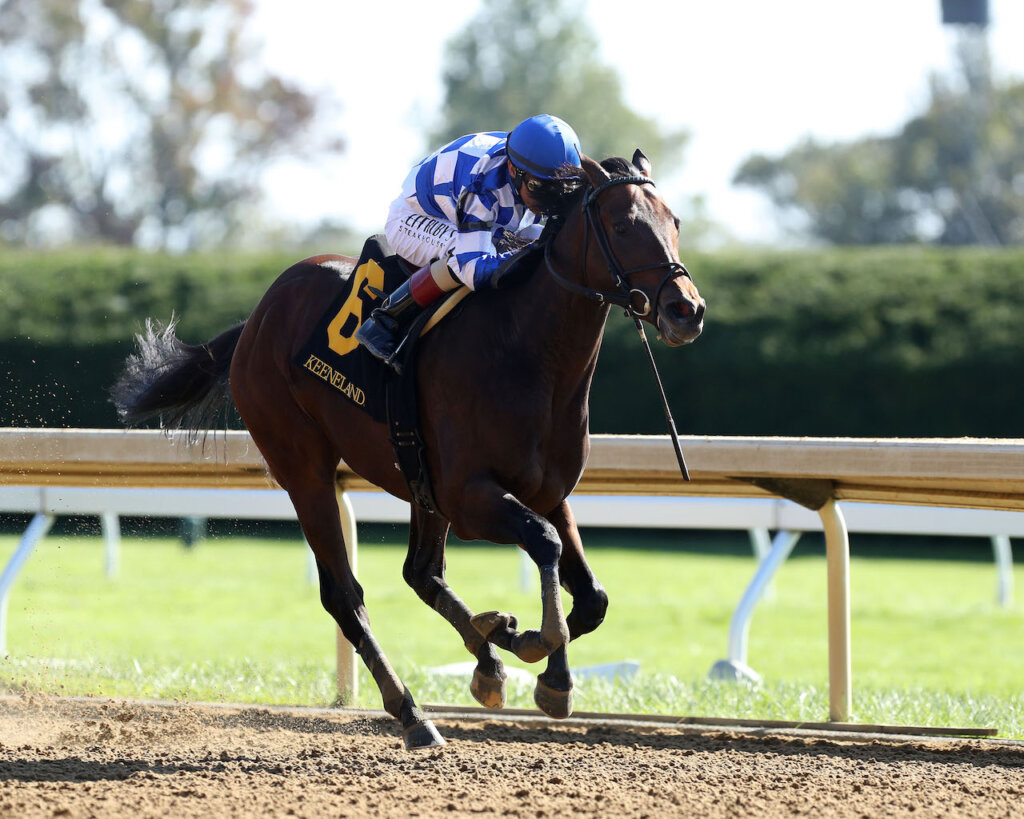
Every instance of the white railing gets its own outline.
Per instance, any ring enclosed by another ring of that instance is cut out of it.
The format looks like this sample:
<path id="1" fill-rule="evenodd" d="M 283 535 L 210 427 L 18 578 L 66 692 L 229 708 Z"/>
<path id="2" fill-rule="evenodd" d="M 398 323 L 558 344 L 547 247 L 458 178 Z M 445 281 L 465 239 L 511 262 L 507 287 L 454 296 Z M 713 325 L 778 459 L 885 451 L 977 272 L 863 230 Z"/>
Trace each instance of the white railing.
<path id="1" fill-rule="evenodd" d="M 734 527 L 792 530 L 824 529 L 827 561 L 830 719 L 845 722 L 851 708 L 851 674 L 848 525 L 844 513 L 854 514 L 853 502 L 955 507 L 1013 511 L 1024 509 L 1024 440 L 852 439 L 683 437 L 692 482 L 682 483 L 669 440 L 663 436 L 593 436 L 590 460 L 578 489 L 581 494 L 660 496 L 709 496 L 713 498 L 793 498 L 809 508 L 793 510 L 791 505 L 749 508 L 779 525 Z M 0 485 L 85 487 L 257 489 L 267 493 L 274 488 L 247 433 L 220 434 L 199 453 L 169 442 L 159 432 L 95 430 L 0 430 Z M 338 472 L 339 508 L 355 567 L 355 523 L 350 491 L 373 489 L 342 464 Z M 790 537 L 776 544 L 744 599 L 755 598 L 792 545 Z M 351 647 L 339 642 L 339 685 L 342 691 L 354 689 L 355 667 Z M 1006 537 L 1019 531 L 1014 513 L 981 533 Z M 745 655 L 744 626 L 738 610 L 733 622 L 743 640 L 730 640 L 730 654 Z M 698 510 L 715 508 L 687 502 L 688 524 L 697 528 Z M 787 515 L 803 516 L 805 524 L 782 522 Z M 931 524 L 920 518 L 918 532 L 927 532 Z M 937 521 L 935 509 L 927 517 Z"/>
<path id="2" fill-rule="evenodd" d="M 772 580 L 804 532 L 821 531 L 821 520 L 811 511 L 784 499 L 681 498 L 579 495 L 573 498 L 573 509 L 580 527 L 649 528 L 672 530 L 746 530 L 759 566 L 731 618 L 727 658 L 714 665 L 713 677 L 757 677 L 747 664 L 747 637 L 752 616 Z M 297 520 L 291 502 L 282 490 L 143 489 L 120 488 L 0 486 L 0 512 L 31 513 L 35 516 L 0 577 L 0 654 L 6 651 L 6 614 L 9 597 L 19 571 L 57 516 L 95 516 L 100 519 L 104 545 L 104 574 L 113 578 L 120 564 L 120 516 L 214 519 Z M 852 533 L 981 537 L 990 540 L 996 569 L 996 603 L 1002 607 L 1010 607 L 1014 594 L 1011 537 L 1024 538 L 1024 517 L 1017 512 L 850 503 L 843 506 L 848 530 Z M 409 503 L 381 492 L 348 492 L 356 521 L 408 523 Z M 525 591 L 536 583 L 535 573 L 527 555 L 522 553 L 521 583 Z M 315 582 L 316 572 L 311 553 L 307 576 Z"/>

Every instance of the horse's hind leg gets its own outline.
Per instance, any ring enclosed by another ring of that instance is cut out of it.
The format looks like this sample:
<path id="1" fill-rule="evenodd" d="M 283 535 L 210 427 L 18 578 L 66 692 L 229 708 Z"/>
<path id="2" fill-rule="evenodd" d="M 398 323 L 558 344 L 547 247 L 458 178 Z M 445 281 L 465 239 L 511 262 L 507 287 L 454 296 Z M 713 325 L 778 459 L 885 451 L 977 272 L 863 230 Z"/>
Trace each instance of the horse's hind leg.
<path id="1" fill-rule="evenodd" d="M 335 474 L 338 461 L 337 453 L 329 441 L 308 417 L 298 412 L 274 416 L 270 424 L 260 424 L 254 411 L 242 414 L 273 475 L 289 494 L 305 536 L 316 557 L 320 578 L 321 601 L 325 609 L 334 617 L 346 639 L 354 646 L 371 673 L 381 693 L 385 710 L 402 723 L 405 748 L 412 749 L 443 745 L 444 741 L 416 704 L 411 694 L 394 671 L 372 633 L 361 587 L 354 576 L 347 557 L 335 490 Z"/>
<path id="2" fill-rule="evenodd" d="M 560 563 L 562 584 L 573 597 L 573 606 L 567 618 L 571 641 L 596 629 L 603 621 L 608 606 L 608 596 L 585 560 L 582 542 L 568 501 L 564 501 L 548 518 L 559 534 L 563 547 Z M 566 645 L 549 655 L 546 671 L 539 675 L 534 695 L 535 702 L 543 712 L 554 718 L 566 718 L 572 713 L 572 697 L 573 683 L 568 663 Z"/>
<path id="3" fill-rule="evenodd" d="M 412 509 L 409 549 L 403 569 L 404 579 L 416 592 L 420 598 L 445 618 L 459 633 L 467 649 L 478 660 L 471 685 L 471 691 L 475 699 L 487 708 L 502 708 L 506 700 L 506 675 L 496 648 L 483 637 L 471 623 L 472 612 L 447 583 L 445 576 L 445 546 L 449 525 L 448 521 L 413 504 Z"/>
<path id="4" fill-rule="evenodd" d="M 363 590 L 353 575 L 346 553 L 332 480 L 323 491 L 304 491 L 300 495 L 290 492 L 303 531 L 316 556 L 320 579 L 321 603 L 337 622 L 347 640 L 354 646 L 373 677 L 381 693 L 385 710 L 402 723 L 405 746 L 408 750 L 445 744 L 431 722 L 417 706 L 411 694 L 394 671 L 372 633 L 363 598 Z"/>

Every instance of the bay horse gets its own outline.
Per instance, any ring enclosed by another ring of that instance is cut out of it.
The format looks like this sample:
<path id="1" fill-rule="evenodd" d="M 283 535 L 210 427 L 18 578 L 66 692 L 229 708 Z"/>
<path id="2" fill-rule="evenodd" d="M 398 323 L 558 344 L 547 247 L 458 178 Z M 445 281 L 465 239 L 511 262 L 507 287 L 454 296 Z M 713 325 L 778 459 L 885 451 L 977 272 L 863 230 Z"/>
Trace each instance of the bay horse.
<path id="1" fill-rule="evenodd" d="M 570 715 L 572 687 L 566 645 L 602 624 L 608 604 L 607 594 L 589 567 L 568 498 L 580 478 L 589 452 L 588 398 L 606 320 L 613 303 L 654 326 L 669 347 L 692 342 L 702 331 L 705 304 L 678 255 L 679 223 L 653 183 L 649 160 L 637 149 L 631 162 L 615 157 L 598 162 L 586 156 L 553 235 L 532 261 L 534 270 L 508 289 L 480 291 L 464 301 L 459 315 L 442 322 L 419 342 L 417 373 L 420 422 L 437 511 L 412 503 L 409 545 L 402 576 L 418 595 L 453 625 L 476 662 L 471 694 L 487 708 L 505 705 L 506 677 L 497 647 L 531 663 L 548 658 L 534 691 L 537 707 L 555 719 Z M 393 669 L 373 635 L 360 586 L 347 559 L 335 495 L 336 470 L 342 459 L 356 474 L 405 501 L 411 494 L 397 469 L 387 427 L 300 370 L 293 359 L 357 260 L 332 254 L 309 258 L 290 267 L 273 283 L 248 319 L 203 345 L 179 342 L 172 323 L 164 329 L 148 326 L 111 395 L 123 419 L 129 425 L 159 414 L 163 428 L 200 432 L 231 398 L 275 480 L 287 491 L 318 566 L 321 602 L 362 658 L 380 690 L 386 711 L 402 723 L 405 748 L 428 748 L 445 742 Z M 538 566 L 542 590 L 541 628 L 519 631 L 516 617 L 495 611 L 475 615 L 445 581 L 445 542 L 450 529 L 461 539 L 520 545 Z M 572 610 L 563 614 L 560 585 L 572 596 Z"/>

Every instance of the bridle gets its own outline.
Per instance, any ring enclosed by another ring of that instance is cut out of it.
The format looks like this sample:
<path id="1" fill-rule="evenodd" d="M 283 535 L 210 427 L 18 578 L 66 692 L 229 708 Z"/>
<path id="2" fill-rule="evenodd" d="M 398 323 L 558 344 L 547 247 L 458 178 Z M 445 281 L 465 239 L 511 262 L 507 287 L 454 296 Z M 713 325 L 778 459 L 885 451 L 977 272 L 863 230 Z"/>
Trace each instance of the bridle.
<path id="1" fill-rule="evenodd" d="M 665 268 L 666 272 L 655 293 L 654 308 L 656 312 L 662 290 L 668 282 L 681 274 L 692 279 L 691 275 L 682 263 L 670 261 L 641 266 L 625 270 L 615 255 L 606 231 L 600 220 L 598 197 L 606 190 L 616 185 L 627 184 L 640 185 L 653 184 L 653 180 L 645 176 L 625 176 L 612 178 L 587 192 L 582 203 L 584 218 L 584 282 L 586 282 L 587 261 L 586 256 L 589 246 L 589 231 L 593 231 L 605 261 L 619 292 L 600 290 L 576 283 L 559 274 L 553 266 L 550 253 L 553 236 L 544 244 L 544 260 L 549 273 L 558 284 L 570 291 L 603 304 L 612 304 L 622 307 L 628 317 L 632 318 L 643 345 L 658 388 L 673 447 L 683 479 L 688 482 L 690 478 L 681 448 L 678 434 L 659 373 L 640 319 L 648 316 L 652 322 L 656 322 L 657 314 L 651 315 L 652 302 L 644 291 L 630 286 L 628 277 L 641 271 Z M 633 299 L 637 293 L 642 298 L 641 307 L 634 307 Z"/>
<path id="2" fill-rule="evenodd" d="M 682 263 L 670 261 L 624 269 L 616 257 L 605 229 L 600 219 L 598 197 L 605 191 L 614 186 L 624 184 L 640 185 L 653 184 L 653 180 L 644 176 L 624 176 L 612 178 L 587 192 L 583 199 L 581 208 L 584 215 L 584 250 L 583 269 L 585 278 L 587 268 L 586 255 L 589 248 L 589 234 L 592 230 L 613 280 L 619 288 L 618 292 L 597 289 L 571 281 L 556 271 L 550 257 L 551 240 L 546 242 L 544 250 L 545 264 L 550 274 L 558 284 L 570 291 L 603 304 L 613 304 L 623 308 L 628 316 L 638 318 L 651 316 L 652 301 L 644 291 L 629 285 L 629 276 L 650 269 L 667 269 L 656 291 L 652 306 L 656 312 L 662 289 L 680 274 L 693 278 Z M 639 307 L 634 306 L 634 296 L 640 296 Z"/>

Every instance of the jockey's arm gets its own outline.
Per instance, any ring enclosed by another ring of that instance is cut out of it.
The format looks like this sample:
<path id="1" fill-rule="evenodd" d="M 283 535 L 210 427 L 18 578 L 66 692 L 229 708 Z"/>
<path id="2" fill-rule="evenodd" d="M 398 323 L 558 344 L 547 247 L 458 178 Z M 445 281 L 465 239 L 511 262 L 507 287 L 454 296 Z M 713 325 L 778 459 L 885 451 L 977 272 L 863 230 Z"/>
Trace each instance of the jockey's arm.
<path id="1" fill-rule="evenodd" d="M 495 243 L 495 235 L 500 235 L 501 227 L 496 225 L 499 216 L 497 205 L 488 209 L 479 198 L 471 195 L 460 202 L 459 227 L 449 259 L 449 266 L 455 276 L 473 290 L 486 289 L 494 286 L 494 278 L 506 262 L 519 251 L 498 252 Z M 540 235 L 540 226 L 535 224 L 522 225 L 522 230 L 511 231 L 531 242 Z"/>
<path id="2" fill-rule="evenodd" d="M 491 285 L 491 279 L 505 261 L 516 252 L 499 253 L 495 247 L 493 237 L 490 230 L 485 230 L 460 231 L 455 241 L 449 261 L 449 265 L 456 277 L 473 290 L 488 289 Z"/>

